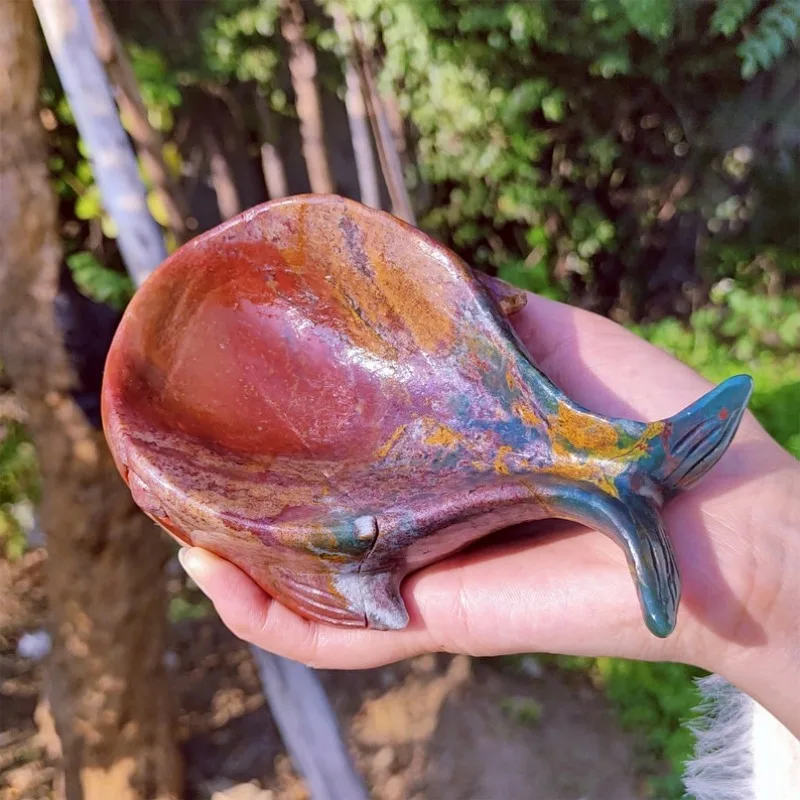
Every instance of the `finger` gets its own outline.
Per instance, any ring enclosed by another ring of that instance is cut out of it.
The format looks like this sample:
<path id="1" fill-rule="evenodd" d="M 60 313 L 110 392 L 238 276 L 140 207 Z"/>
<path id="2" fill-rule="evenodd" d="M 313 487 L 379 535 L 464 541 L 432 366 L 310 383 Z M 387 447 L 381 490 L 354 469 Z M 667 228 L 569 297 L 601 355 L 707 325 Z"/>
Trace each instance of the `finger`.
<path id="1" fill-rule="evenodd" d="M 237 635 L 269 651 L 320 668 L 366 668 L 389 663 L 424 652 L 443 651 L 487 656 L 527 651 L 632 656 L 642 657 L 641 617 L 635 591 L 619 549 L 602 536 L 583 530 L 570 538 L 546 537 L 532 546 L 518 542 L 456 557 L 412 576 L 402 588 L 413 621 L 403 632 L 340 628 L 308 622 L 267 596 L 255 583 L 233 565 L 196 547 L 184 553 L 182 561 L 195 581 L 209 595 L 224 623 Z M 651 645 L 654 657 L 667 658 L 664 641 L 654 639 Z M 598 626 L 597 619 L 610 621 Z"/>
<path id="2" fill-rule="evenodd" d="M 404 631 L 387 633 L 363 629 L 339 628 L 306 620 L 270 597 L 251 579 L 233 564 L 199 547 L 183 548 L 179 554 L 180 561 L 187 573 L 212 602 L 223 623 L 237 636 L 268 651 L 314 667 L 337 668 L 364 668 L 388 663 L 437 648 L 421 624 Z"/>
<path id="3" fill-rule="evenodd" d="M 531 651 L 582 654 L 602 652 L 613 654 L 631 653 L 633 646 L 640 647 L 642 621 L 637 596 L 621 550 L 601 534 L 575 527 L 565 537 L 564 532 L 494 545 L 488 548 L 459 555 L 425 570 L 408 584 L 411 604 L 417 608 L 431 638 L 446 650 L 484 656 Z M 599 627 L 598 618 L 610 622 Z"/>

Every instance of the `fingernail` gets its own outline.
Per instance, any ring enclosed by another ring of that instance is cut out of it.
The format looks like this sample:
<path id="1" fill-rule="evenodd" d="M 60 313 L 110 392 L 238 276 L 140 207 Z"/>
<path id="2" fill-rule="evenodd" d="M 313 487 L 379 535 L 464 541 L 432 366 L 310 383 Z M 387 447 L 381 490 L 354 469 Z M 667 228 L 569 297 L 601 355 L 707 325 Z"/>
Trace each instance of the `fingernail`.
<path id="1" fill-rule="evenodd" d="M 179 550 L 178 555 L 179 562 L 187 574 L 202 592 L 206 593 L 206 589 L 204 585 L 208 578 L 211 567 L 202 550 L 198 548 L 184 547 Z"/>

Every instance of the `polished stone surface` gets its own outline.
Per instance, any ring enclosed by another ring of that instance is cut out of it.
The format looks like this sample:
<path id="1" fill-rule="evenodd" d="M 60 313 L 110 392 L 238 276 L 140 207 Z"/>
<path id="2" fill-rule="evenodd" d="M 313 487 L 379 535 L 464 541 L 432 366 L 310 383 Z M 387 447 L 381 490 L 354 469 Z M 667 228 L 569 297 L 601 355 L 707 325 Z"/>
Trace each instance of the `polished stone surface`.
<path id="1" fill-rule="evenodd" d="M 575 405 L 536 368 L 505 319 L 524 305 L 525 294 L 481 276 L 428 236 L 384 213 L 335 196 L 299 196 L 259 206 L 184 245 L 150 276 L 128 307 L 108 357 L 103 390 L 103 419 L 109 445 L 138 505 L 179 540 L 212 550 L 239 566 L 270 594 L 305 617 L 339 625 L 403 628 L 409 620 L 398 588 L 403 576 L 507 525 L 550 516 L 578 521 L 611 535 L 627 550 L 648 627 L 659 637 L 672 632 L 679 599 L 678 573 L 659 510 L 667 496 L 690 485 L 712 466 L 731 440 L 750 394 L 750 378 L 734 377 L 673 419 L 651 423 L 607 419 Z"/>

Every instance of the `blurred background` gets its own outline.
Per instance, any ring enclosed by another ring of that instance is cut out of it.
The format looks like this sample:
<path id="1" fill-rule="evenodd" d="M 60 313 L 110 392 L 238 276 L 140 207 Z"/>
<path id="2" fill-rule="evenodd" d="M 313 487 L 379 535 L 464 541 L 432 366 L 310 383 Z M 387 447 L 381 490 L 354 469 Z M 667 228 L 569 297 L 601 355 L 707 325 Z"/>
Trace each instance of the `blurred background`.
<path id="1" fill-rule="evenodd" d="M 520 286 L 610 316 L 717 381 L 741 371 L 755 376 L 754 413 L 783 446 L 800 458 L 800 7 L 797 0 L 207 0 L 73 0 L 91 9 L 97 56 L 111 88 L 166 252 L 253 204 L 290 193 L 337 192 L 412 219 L 475 266 Z M 134 286 L 119 243 L 120 226 L 105 198 L 33 11 L 0 35 L 0 87 L 7 153 L 40 135 L 12 124 L 30 106 L 43 132 L 50 193 L 42 192 L 35 248 L 49 243 L 38 312 L 12 313 L 32 284 L 13 272 L 10 229 L 0 256 L 0 294 L 5 293 L 0 359 L 0 799 L 74 797 L 108 800 L 165 797 L 179 784 L 181 797 L 292 800 L 311 796 L 270 715 L 252 653 L 226 630 L 174 561 L 174 548 L 135 510 L 102 445 L 98 399 L 105 351 Z M 504 659 L 426 657 L 374 671 L 319 675 L 357 768 L 373 798 L 671 800 L 681 798 L 681 766 L 691 752 L 696 670 L 681 666 L 528 654 Z M 28 84 L 14 55 L 14 38 L 30 63 Z M 34 250 L 26 269 L 35 274 L 43 251 Z M 73 377 L 60 380 L 63 353 Z"/>

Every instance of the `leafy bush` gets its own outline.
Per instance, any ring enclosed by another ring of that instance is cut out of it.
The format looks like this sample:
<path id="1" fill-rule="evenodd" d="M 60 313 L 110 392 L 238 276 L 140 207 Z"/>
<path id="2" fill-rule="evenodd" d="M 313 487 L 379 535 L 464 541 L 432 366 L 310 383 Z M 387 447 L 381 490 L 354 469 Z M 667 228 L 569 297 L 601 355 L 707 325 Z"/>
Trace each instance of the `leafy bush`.
<path id="1" fill-rule="evenodd" d="M 634 329 L 648 340 L 678 357 L 712 381 L 718 382 L 734 374 L 745 372 L 753 376 L 755 385 L 750 407 L 769 433 L 792 454 L 800 458 L 800 340 L 800 300 L 791 296 L 766 297 L 735 286 L 717 295 L 717 302 L 695 312 L 688 327 L 673 319 Z"/>
<path id="2" fill-rule="evenodd" d="M 737 46 L 737 51 L 742 59 L 741 73 L 744 78 L 751 78 L 760 71 L 771 68 L 777 60 L 783 57 L 797 39 L 800 28 L 800 6 L 793 0 L 778 0 L 760 12 L 754 30 Z M 730 37 L 736 33 L 744 20 L 756 4 L 753 0 L 723 0 L 715 12 L 712 22 L 712 29 Z"/>
<path id="3" fill-rule="evenodd" d="M 726 0 L 717 6 L 660 0 L 601 0 L 476 3 L 466 0 L 348 0 L 353 13 L 371 25 L 384 53 L 383 84 L 394 91 L 412 127 L 417 163 L 408 178 L 413 187 L 421 180 L 433 186 L 430 207 L 421 221 L 469 260 L 529 289 L 578 301 L 607 314 L 620 309 L 622 318 L 639 320 L 687 311 L 696 300 L 679 302 L 688 288 L 722 276 L 719 248 L 751 245 L 751 260 L 771 246 L 777 271 L 787 273 L 798 252 L 795 199 L 800 185 L 800 154 L 781 143 L 792 126 L 790 105 L 778 97 L 790 75 L 797 4 L 790 0 L 768 3 L 751 0 Z M 757 107 L 748 99 L 745 83 L 756 75 L 753 66 L 777 71 Z M 746 145 L 762 130 L 757 152 Z"/>
<path id="4" fill-rule="evenodd" d="M 134 284 L 128 275 L 115 270 L 109 269 L 101 264 L 93 254 L 85 251 L 81 251 L 71 255 L 67 259 L 67 263 L 76 284 L 80 291 L 95 302 L 106 304 L 119 310 L 123 310 L 134 293 Z"/>

